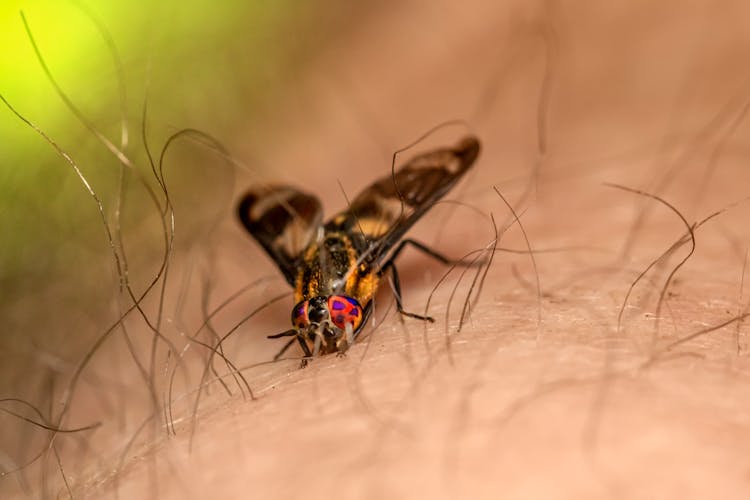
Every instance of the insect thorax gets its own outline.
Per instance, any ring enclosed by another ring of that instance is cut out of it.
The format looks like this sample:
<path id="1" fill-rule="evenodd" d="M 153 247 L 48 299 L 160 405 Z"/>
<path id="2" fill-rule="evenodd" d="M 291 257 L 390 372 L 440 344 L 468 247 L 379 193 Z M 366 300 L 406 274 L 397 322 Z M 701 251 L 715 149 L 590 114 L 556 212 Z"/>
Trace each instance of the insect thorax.
<path id="1" fill-rule="evenodd" d="M 368 243 L 361 234 L 342 231 L 340 228 L 325 226 L 322 238 L 311 243 L 302 253 L 295 284 L 295 301 L 298 302 L 320 296 L 343 295 L 354 298 L 364 306 L 370 301 L 377 287 L 379 279 L 377 272 L 362 255 L 366 253 Z"/>

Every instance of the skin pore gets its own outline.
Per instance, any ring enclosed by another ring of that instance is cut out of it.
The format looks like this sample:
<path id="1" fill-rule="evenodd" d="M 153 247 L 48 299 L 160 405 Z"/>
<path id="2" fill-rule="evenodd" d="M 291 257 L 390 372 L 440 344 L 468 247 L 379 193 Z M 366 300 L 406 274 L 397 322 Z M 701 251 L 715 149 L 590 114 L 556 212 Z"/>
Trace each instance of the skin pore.
<path id="1" fill-rule="evenodd" d="M 128 317 L 129 342 L 151 378 L 140 376 L 121 331 L 105 342 L 83 374 L 62 427 L 70 429 L 102 421 L 96 430 L 56 436 L 63 468 L 74 498 L 398 498 L 419 496 L 430 498 L 744 498 L 750 488 L 750 429 L 747 339 L 748 290 L 744 282 L 749 237 L 747 223 L 750 175 L 744 161 L 748 92 L 746 8 L 743 2 L 694 2 L 538 3 L 519 2 L 485 11 L 458 4 L 400 4 L 371 13 L 341 40 L 321 52 L 295 90 L 269 103 L 275 116 L 263 131 L 255 124 L 222 141 L 244 165 L 257 157 L 266 167 L 240 168 L 231 201 L 251 182 L 284 182 L 318 194 L 329 216 L 390 168 L 391 154 L 446 119 L 464 118 L 482 142 L 482 156 L 462 184 L 420 221 L 408 235 L 454 258 L 494 246 L 493 217 L 500 237 L 481 291 L 464 323 L 459 320 L 476 270 L 456 269 L 442 282 L 447 267 L 409 249 L 397 261 L 406 310 L 435 317 L 434 325 L 396 315 L 388 283 L 381 287 L 371 325 L 344 357 L 322 356 L 300 370 L 298 358 L 243 369 L 252 399 L 217 354 L 215 366 L 232 393 L 230 397 L 204 366 L 210 352 L 185 337 L 201 329 L 197 339 L 207 342 L 231 333 L 221 348 L 239 369 L 270 360 L 284 342 L 264 338 L 286 329 L 293 300 L 274 265 L 242 229 L 229 202 L 220 215 L 179 234 L 170 263 L 170 282 L 159 317 L 160 295 L 154 290 L 142 306 L 175 347 L 174 354 L 160 341 L 153 370 L 148 365 L 153 333 L 137 313 Z M 34 468 L 25 480 L 3 476 L 0 491 L 19 498 L 38 488 L 51 497 L 67 496 L 53 453 L 47 453 L 45 481 Z M 447 126 L 399 158 L 453 142 L 468 132 L 465 125 Z M 189 188 L 173 189 L 176 225 L 192 216 Z M 29 448 L 42 449 L 49 434 L 10 419 L 2 421 L 28 434 Z M 65 365 L 50 404 L 58 410 L 72 369 Z M 129 261 L 138 291 L 156 271 Z M 223 301 L 242 288 L 248 289 L 211 317 L 210 328 L 200 328 Z M 207 162 L 222 163 L 221 156 L 203 152 Z M 507 199 L 523 225 L 524 233 L 503 200 Z M 76 364 L 83 352 L 62 357 Z M 242 319 L 271 301 L 257 316 Z"/>

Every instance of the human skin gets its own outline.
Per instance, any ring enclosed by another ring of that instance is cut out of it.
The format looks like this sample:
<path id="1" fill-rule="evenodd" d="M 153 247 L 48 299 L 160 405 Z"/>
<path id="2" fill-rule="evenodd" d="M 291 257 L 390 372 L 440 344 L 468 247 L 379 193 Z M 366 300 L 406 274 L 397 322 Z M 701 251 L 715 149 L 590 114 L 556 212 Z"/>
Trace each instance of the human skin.
<path id="1" fill-rule="evenodd" d="M 459 498 L 745 498 L 750 488 L 748 386 L 747 333 L 740 320 L 748 300 L 742 284 L 748 237 L 746 204 L 750 175 L 743 164 L 747 72 L 740 67 L 749 45 L 742 21 L 748 7 L 728 2 L 719 10 L 713 2 L 603 5 L 518 7 L 482 13 L 466 8 L 401 6 L 365 22 L 345 47 L 322 55 L 316 67 L 328 69 L 326 79 L 314 74 L 300 88 L 318 110 L 295 110 L 297 102 L 280 103 L 276 127 L 286 134 L 263 153 L 265 164 L 277 165 L 277 180 L 295 183 L 322 197 L 329 214 L 345 205 L 336 178 L 349 196 L 389 170 L 389 154 L 447 118 L 466 118 L 472 129 L 455 126 L 441 131 L 425 149 L 474 132 L 484 144 L 482 154 L 467 180 L 447 197 L 472 206 L 441 203 L 415 227 L 411 235 L 456 258 L 494 245 L 491 212 L 501 233 L 482 290 L 469 318 L 458 328 L 467 286 L 461 285 L 446 318 L 446 311 L 460 268 L 430 297 L 446 267 L 410 250 L 398 260 L 406 308 L 421 313 L 428 302 L 433 325 L 397 317 L 387 285 L 378 297 L 377 327 L 369 326 L 345 356 L 320 356 L 302 370 L 297 359 L 246 369 L 254 400 L 212 392 L 193 419 L 191 405 L 179 406 L 174 437 L 157 436 L 129 453 L 122 466 L 116 452 L 101 472 L 76 477 L 75 496 L 135 498 L 401 498 L 406 497 Z M 276 272 L 272 263 L 229 215 L 217 233 L 219 297 L 256 278 Z M 274 305 L 266 316 L 246 322 L 227 347 L 228 356 L 240 366 L 270 359 L 279 345 L 263 337 L 286 328 L 291 299 Z M 696 252 L 669 278 L 691 247 L 690 238 L 628 291 L 648 265 L 689 232 L 688 227 L 720 209 L 725 211 L 694 230 Z M 273 294 L 233 302 L 227 326 Z M 529 244 L 515 218 L 493 186 L 509 201 L 519 217 Z M 687 220 L 687 226 L 667 204 L 641 193 L 654 194 L 677 209 Z M 701 29 L 721 24 L 721 36 L 709 36 Z M 193 396 L 196 378 L 179 395 Z M 723 328 L 681 340 L 727 322 Z M 423 28 L 405 39 L 407 27 Z M 638 189 L 636 194 L 604 183 Z"/>

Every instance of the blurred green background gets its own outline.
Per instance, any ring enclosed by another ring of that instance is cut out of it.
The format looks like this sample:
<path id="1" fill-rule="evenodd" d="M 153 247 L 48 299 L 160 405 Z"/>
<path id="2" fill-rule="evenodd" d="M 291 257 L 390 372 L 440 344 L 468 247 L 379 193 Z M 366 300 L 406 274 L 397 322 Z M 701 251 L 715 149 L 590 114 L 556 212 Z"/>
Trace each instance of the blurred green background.
<path id="1" fill-rule="evenodd" d="M 0 93 L 19 113 L 55 141 L 74 160 L 102 202 L 105 217 L 116 237 L 119 225 L 123 244 L 117 253 L 128 256 L 128 279 L 137 297 L 155 277 L 162 263 L 165 246 L 163 198 L 151 170 L 141 136 L 143 103 L 148 101 L 147 137 L 157 159 L 166 139 L 180 129 L 195 128 L 212 135 L 231 151 L 255 152 L 270 138 L 275 107 L 314 66 L 317 53 L 338 40 L 359 7 L 334 0 L 302 2 L 292 0 L 207 2 L 192 0 L 122 1 L 2 0 L 0 12 Z M 22 398 L 50 418 L 59 411 L 64 389 L 84 355 L 132 302 L 120 289 L 113 254 L 96 204 L 70 165 L 37 133 L 0 102 L 0 397 Z M 232 207 L 236 169 L 218 155 L 193 142 L 182 140 L 168 154 L 165 174 L 176 213 L 176 242 L 167 294 L 174 302 L 194 255 L 209 261 L 208 246 L 226 244 L 212 239 L 210 231 L 221 224 L 235 224 Z M 105 368 L 102 373 L 86 370 L 83 385 L 98 388 L 72 403 L 90 421 L 88 402 L 101 410 L 96 418 L 125 420 L 127 411 L 135 412 L 147 388 L 128 355 L 124 336 L 118 332 L 95 357 Z M 0 474 L 32 459 L 44 445 L 45 434 L 15 417 L 0 412 L 0 443 Z M 91 127 L 125 152 L 137 167 L 130 174 L 58 94 L 42 68 L 19 12 L 24 14 L 37 45 L 55 81 Z M 156 287 L 142 305 L 152 321 L 176 322 L 180 320 L 157 314 L 160 289 Z M 150 343 L 149 331 L 134 313 L 141 332 L 129 327 L 136 351 Z M 18 476 L 0 483 L 0 497 L 14 490 Z M 8 408 L 35 416 L 27 407 L 10 402 Z M 147 189 L 156 191 L 162 207 L 156 207 Z M 123 143 L 121 123 L 128 123 L 129 138 Z M 137 354 L 147 364 L 147 349 Z M 30 484 L 38 478 L 28 470 Z"/>
<path id="2" fill-rule="evenodd" d="M 109 220 L 113 220 L 119 184 L 119 163 L 67 107 L 45 75 L 19 14 L 22 9 L 41 53 L 60 87 L 91 124 L 116 145 L 121 146 L 121 116 L 127 117 L 130 138 L 124 150 L 146 173 L 148 165 L 140 136 L 142 107 L 147 98 L 149 110 L 148 128 L 151 145 L 157 154 L 168 134 L 188 126 L 208 132 L 229 146 L 267 118 L 269 96 L 282 93 L 307 69 L 318 51 L 336 40 L 358 7 L 335 0 L 301 2 L 291 0 L 202 2 L 194 0 L 143 2 L 112 0 L 101 2 L 4 0 L 0 6 L 0 92 L 23 116 L 38 126 L 72 156 L 102 200 Z M 0 376 L 13 372 L 0 387 L 17 395 L 24 370 L 39 362 L 38 349 L 43 348 L 70 362 L 79 357 L 81 346 L 101 330 L 101 314 L 112 317 L 112 299 L 117 293 L 117 279 L 97 207 L 69 165 L 37 134 L 2 105 L 0 116 L 0 303 L 4 334 L 0 338 Z M 232 171 L 209 169 L 202 161 L 206 157 L 184 146 L 181 154 L 173 158 L 172 164 L 187 160 L 168 172 L 186 204 L 205 201 L 213 215 L 230 205 Z M 135 260 L 144 252 L 153 272 L 163 247 L 157 214 L 141 186 L 130 179 L 122 230 L 130 232 L 130 256 Z M 108 46 L 108 36 L 114 44 L 122 67 L 120 73 Z M 143 285 L 152 274 L 142 271 L 140 276 L 131 276 L 135 285 Z M 158 237 L 135 234 L 147 225 Z"/>

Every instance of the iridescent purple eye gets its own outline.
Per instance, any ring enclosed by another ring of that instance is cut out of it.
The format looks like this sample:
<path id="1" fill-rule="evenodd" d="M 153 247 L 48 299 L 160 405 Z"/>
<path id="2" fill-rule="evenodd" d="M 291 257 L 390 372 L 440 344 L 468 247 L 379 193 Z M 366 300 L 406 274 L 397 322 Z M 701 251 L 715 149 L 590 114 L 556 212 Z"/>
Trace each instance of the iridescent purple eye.
<path id="1" fill-rule="evenodd" d="M 291 317 L 292 323 L 294 327 L 301 330 L 305 329 L 309 326 L 308 309 L 308 301 L 302 301 L 293 308 Z"/>
<path id="2" fill-rule="evenodd" d="M 328 298 L 328 307 L 330 312 L 331 320 L 338 328 L 345 330 L 347 323 L 351 325 L 353 331 L 356 332 L 360 326 L 362 319 L 362 308 L 358 302 L 354 299 L 346 296 L 335 295 Z"/>

